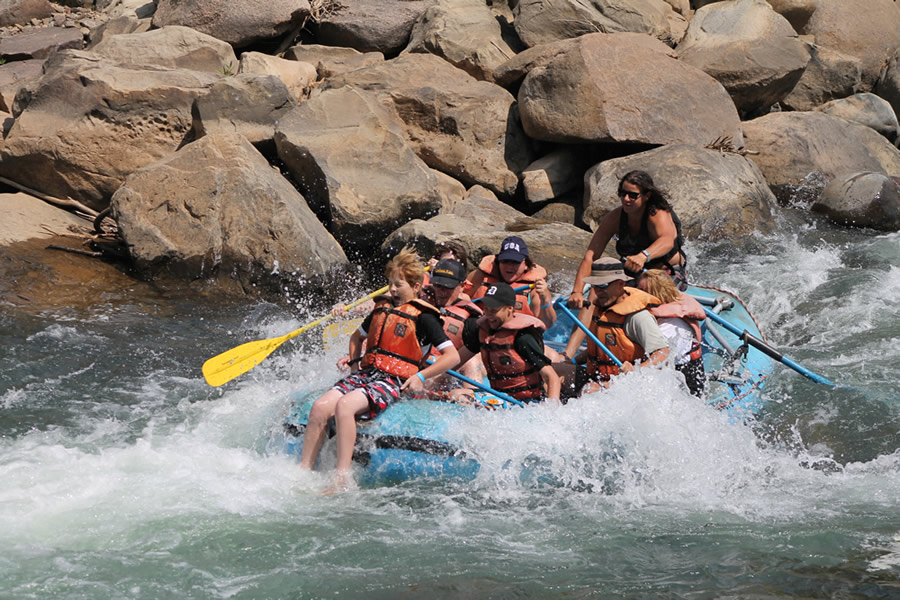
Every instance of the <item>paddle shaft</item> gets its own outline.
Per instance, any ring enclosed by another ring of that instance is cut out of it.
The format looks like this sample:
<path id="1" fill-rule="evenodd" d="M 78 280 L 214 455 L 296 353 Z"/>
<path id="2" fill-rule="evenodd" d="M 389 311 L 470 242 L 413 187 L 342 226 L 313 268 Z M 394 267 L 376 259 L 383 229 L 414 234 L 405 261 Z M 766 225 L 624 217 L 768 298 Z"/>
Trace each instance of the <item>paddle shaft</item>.
<path id="1" fill-rule="evenodd" d="M 749 333 L 746 329 L 742 330 L 726 320 L 719 315 L 708 308 L 704 307 L 707 316 L 717 323 L 721 325 L 737 336 L 745 343 L 752 346 L 773 359 L 793 369 L 802 375 L 818 383 L 835 387 L 837 385 L 828 379 L 811 371 L 800 365 L 788 357 L 783 355 L 774 348 L 758 338 Z"/>
<path id="2" fill-rule="evenodd" d="M 578 318 L 566 305 L 566 301 L 564 298 L 560 298 L 554 303 L 557 309 L 561 310 L 572 319 L 576 326 L 583 330 L 588 337 L 592 341 L 610 358 L 617 367 L 622 367 L 622 361 L 617 358 Z"/>
<path id="3" fill-rule="evenodd" d="M 524 403 L 515 399 L 504 393 L 495 390 L 483 384 L 465 376 L 453 370 L 447 370 L 446 372 L 450 375 L 464 382 L 474 386 L 507 402 L 524 408 Z"/>

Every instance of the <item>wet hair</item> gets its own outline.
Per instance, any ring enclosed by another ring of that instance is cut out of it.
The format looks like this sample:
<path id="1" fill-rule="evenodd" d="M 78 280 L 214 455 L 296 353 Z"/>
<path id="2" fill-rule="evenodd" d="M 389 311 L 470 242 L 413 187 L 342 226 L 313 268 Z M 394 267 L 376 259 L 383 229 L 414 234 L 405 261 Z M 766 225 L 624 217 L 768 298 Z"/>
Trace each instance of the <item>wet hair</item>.
<path id="1" fill-rule="evenodd" d="M 416 253 L 414 248 L 410 246 L 406 246 L 386 264 L 385 271 L 385 277 L 389 279 L 395 272 L 399 272 L 403 279 L 412 287 L 422 284 L 425 272 L 424 265 L 420 258 Z"/>
<path id="2" fill-rule="evenodd" d="M 625 174 L 621 179 L 618 186 L 618 192 L 621 197 L 623 190 L 623 183 L 629 183 L 638 187 L 643 194 L 647 194 L 646 206 L 650 215 L 654 215 L 660 209 L 670 212 L 672 208 L 665 193 L 656 187 L 651 177 L 647 172 L 640 170 L 634 170 Z"/>
<path id="3" fill-rule="evenodd" d="M 458 240 L 448 240 L 436 244 L 432 258 L 440 260 L 442 255 L 447 253 L 451 253 L 455 259 L 461 263 L 465 269 L 468 269 L 468 254 L 464 246 Z"/>
<path id="4" fill-rule="evenodd" d="M 646 291 L 656 297 L 663 303 L 675 302 L 679 300 L 681 295 L 670 275 L 665 271 L 658 269 L 650 269 L 643 273 L 639 279 L 639 283 L 646 283 Z"/>

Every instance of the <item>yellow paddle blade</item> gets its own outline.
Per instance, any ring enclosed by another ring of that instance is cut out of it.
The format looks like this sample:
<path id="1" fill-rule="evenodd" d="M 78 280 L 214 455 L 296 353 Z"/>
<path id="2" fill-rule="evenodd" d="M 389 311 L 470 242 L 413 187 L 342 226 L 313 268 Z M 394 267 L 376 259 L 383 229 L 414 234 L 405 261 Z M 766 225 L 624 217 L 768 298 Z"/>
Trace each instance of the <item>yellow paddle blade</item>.
<path id="1" fill-rule="evenodd" d="M 359 328 L 364 319 L 359 318 L 334 322 L 327 325 L 323 330 L 322 338 L 325 349 L 329 350 L 340 344 L 346 344 L 346 339 Z"/>

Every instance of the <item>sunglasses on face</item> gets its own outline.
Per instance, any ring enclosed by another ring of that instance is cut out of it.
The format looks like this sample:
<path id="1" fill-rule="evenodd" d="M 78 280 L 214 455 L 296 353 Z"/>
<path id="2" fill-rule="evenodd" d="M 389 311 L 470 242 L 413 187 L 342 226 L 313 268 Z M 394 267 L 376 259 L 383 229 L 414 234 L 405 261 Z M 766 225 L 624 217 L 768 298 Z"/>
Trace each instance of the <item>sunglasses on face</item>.
<path id="1" fill-rule="evenodd" d="M 620 190 L 618 194 L 622 198 L 637 199 L 641 194 L 641 192 L 637 192 L 631 191 Z"/>
<path id="2" fill-rule="evenodd" d="M 592 284 L 593 289 L 605 289 L 611 284 L 607 283 L 602 283 L 604 284 Z"/>

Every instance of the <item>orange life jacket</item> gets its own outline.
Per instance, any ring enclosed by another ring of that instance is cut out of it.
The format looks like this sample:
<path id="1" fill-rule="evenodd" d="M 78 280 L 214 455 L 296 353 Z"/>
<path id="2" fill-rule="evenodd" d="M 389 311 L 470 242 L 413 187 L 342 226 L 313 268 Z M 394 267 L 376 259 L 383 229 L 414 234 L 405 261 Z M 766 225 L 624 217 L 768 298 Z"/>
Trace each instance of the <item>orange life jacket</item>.
<path id="1" fill-rule="evenodd" d="M 464 324 L 467 319 L 473 317 L 479 317 L 483 315 L 482 309 L 472 302 L 468 300 L 462 300 L 458 299 L 451 305 L 440 308 L 440 312 L 443 318 L 443 328 L 449 339 L 453 342 L 454 346 L 458 349 L 463 345 L 462 337 Z"/>
<path id="2" fill-rule="evenodd" d="M 492 387 L 519 400 L 539 400 L 543 394 L 542 378 L 537 368 L 523 359 L 514 348 L 514 340 L 519 331 L 529 327 L 534 327 L 544 330 L 546 326 L 537 318 L 516 312 L 498 331 L 491 331 L 486 319 L 482 317 L 479 321 L 479 336 L 482 359 Z"/>
<path id="3" fill-rule="evenodd" d="M 692 328 L 695 340 L 689 355 L 690 360 L 695 360 L 701 358 L 702 354 L 701 344 L 702 334 L 699 321 L 705 319 L 706 315 L 702 306 L 696 299 L 689 295 L 681 293 L 679 301 L 663 304 L 650 308 L 650 312 L 657 318 L 681 318 Z"/>
<path id="4" fill-rule="evenodd" d="M 592 317 L 590 331 L 622 362 L 633 362 L 645 356 L 644 348 L 630 339 L 625 333 L 624 324 L 626 317 L 633 314 L 660 304 L 659 299 L 637 288 L 624 287 L 628 295 L 624 300 L 607 309 L 601 315 Z M 615 375 L 619 374 L 620 370 L 597 344 L 588 339 L 588 351 L 587 372 L 592 378 L 606 380 Z"/>
<path id="5" fill-rule="evenodd" d="M 471 295 L 473 299 L 483 297 L 488 287 L 492 284 L 504 281 L 501 277 L 495 255 L 489 255 L 483 258 L 478 268 L 484 275 L 482 286 Z M 545 269 L 539 265 L 535 265 L 514 281 L 508 282 L 512 288 L 536 283 L 539 279 L 546 279 L 547 273 Z M 516 311 L 529 316 L 534 316 L 529 303 L 530 290 L 524 290 L 516 293 Z"/>
<path id="6" fill-rule="evenodd" d="M 361 362 L 361 367 L 365 368 L 373 366 L 382 371 L 405 379 L 411 377 L 418 371 L 424 353 L 416 336 L 416 318 L 424 312 L 430 312 L 439 317 L 439 310 L 423 300 L 415 299 L 396 308 L 384 303 L 374 309 L 367 340 L 367 350 Z"/>

